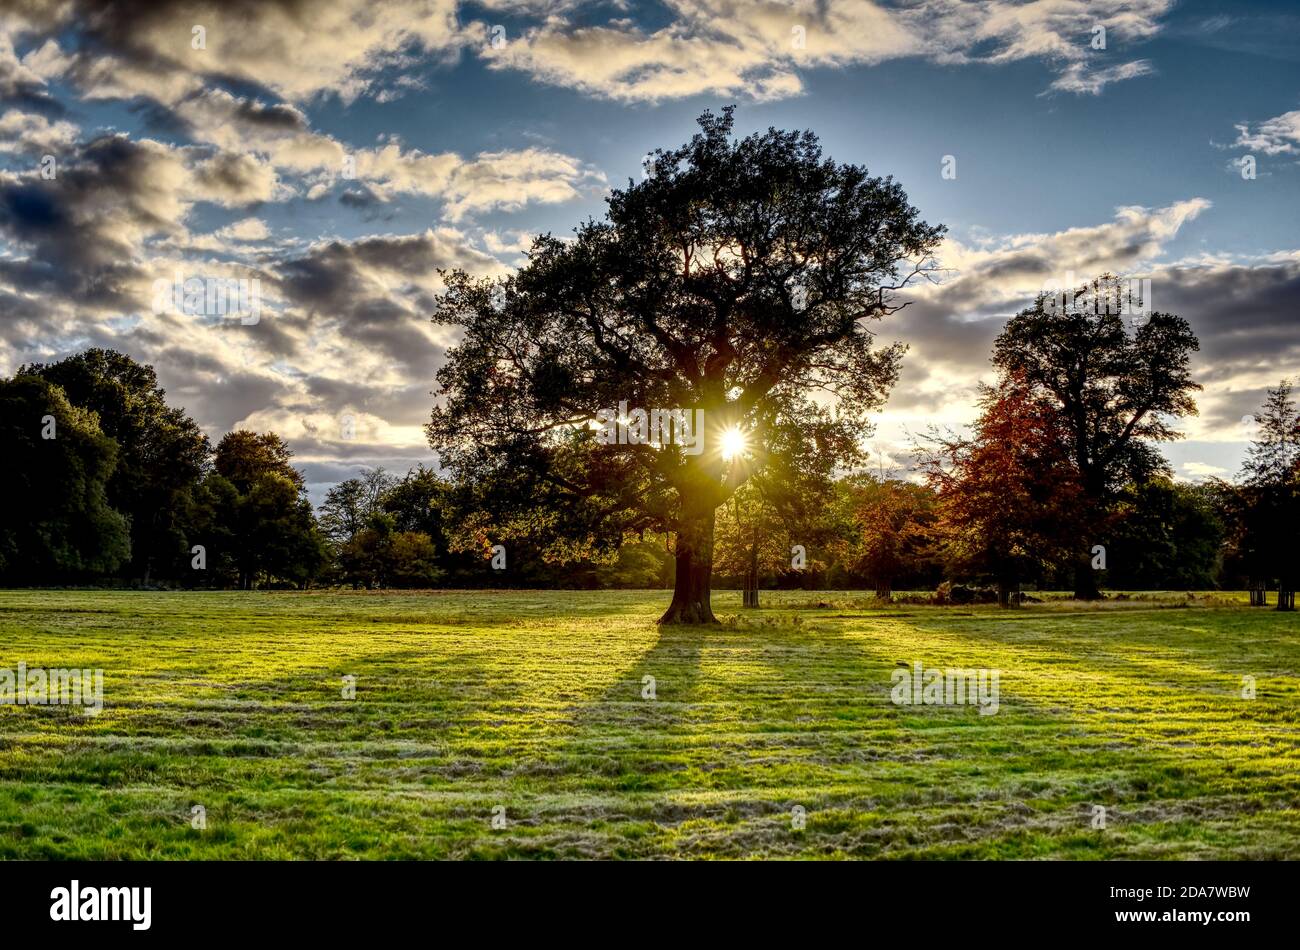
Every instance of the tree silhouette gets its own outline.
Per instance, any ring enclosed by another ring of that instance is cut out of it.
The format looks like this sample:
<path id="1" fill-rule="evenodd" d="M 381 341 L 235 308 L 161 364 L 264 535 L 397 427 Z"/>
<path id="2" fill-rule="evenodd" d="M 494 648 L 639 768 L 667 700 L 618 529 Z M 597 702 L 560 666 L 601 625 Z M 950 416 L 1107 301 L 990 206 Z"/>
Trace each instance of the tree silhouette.
<path id="1" fill-rule="evenodd" d="M 1002 372 L 1022 379 L 1034 394 L 1049 397 L 1061 411 L 1063 447 L 1077 475 L 1093 519 L 1090 529 L 1099 534 L 1117 493 L 1126 483 L 1144 483 L 1155 473 L 1167 471 L 1167 463 L 1151 443 L 1181 438 L 1169 420 L 1198 412 L 1191 393 L 1202 388 L 1189 376 L 1189 357 L 1200 346 L 1185 319 L 1154 311 L 1130 330 L 1116 303 L 1118 279 L 1106 274 L 1076 292 L 1086 305 L 1065 307 L 1045 293 L 1032 306 L 1010 319 L 995 342 L 994 363 Z M 1100 596 L 1087 552 L 1096 539 L 1081 536 L 1076 543 L 1075 595 L 1083 600 Z"/>
<path id="2" fill-rule="evenodd" d="M 1291 383 L 1285 380 L 1269 392 L 1266 403 L 1256 421 L 1258 428 L 1243 465 L 1239 501 L 1240 523 L 1243 530 L 1238 544 L 1251 574 L 1252 603 L 1265 604 L 1264 590 L 1268 579 L 1276 579 L 1278 584 L 1278 610 L 1293 610 L 1298 568 L 1296 546 L 1297 524 L 1300 520 L 1300 414 L 1291 395 Z"/>
<path id="3" fill-rule="evenodd" d="M 700 132 L 682 148 L 655 151 L 649 176 L 609 195 L 605 220 L 585 222 L 570 241 L 547 235 L 535 239 L 527 266 L 496 283 L 452 272 L 434 320 L 463 332 L 437 377 L 440 397 L 427 429 L 430 442 L 466 488 L 471 506 L 495 541 L 526 536 L 543 540 L 547 558 L 569 560 L 607 552 L 638 533 L 659 530 L 673 534 L 676 575 L 672 601 L 660 622 L 711 623 L 710 583 L 715 511 L 741 484 L 780 455 L 789 461 L 820 456 L 842 464 L 858 460 L 868 412 L 882 403 L 897 376 L 902 346 L 874 347 L 869 323 L 899 309 L 892 294 L 924 270 L 944 229 L 924 223 L 893 178 L 870 177 L 864 168 L 823 159 L 815 134 L 772 130 L 733 141 L 732 109 L 699 117 Z M 638 409 L 678 411 L 679 415 L 646 442 Z M 632 444 L 606 444 L 623 410 L 632 415 Z M 724 432 L 744 437 L 747 452 L 727 455 Z M 700 420 L 701 431 L 682 438 L 678 422 Z"/>
<path id="4" fill-rule="evenodd" d="M 190 495 L 206 469 L 211 449 L 206 436 L 184 410 L 167 404 L 153 367 L 113 350 L 92 348 L 54 363 L 25 366 L 18 373 L 37 375 L 61 387 L 72 404 L 95 413 L 103 433 L 118 444 L 118 460 L 108 484 L 108 503 L 129 519 L 132 557 L 126 569 L 148 584 L 156 568 L 169 577 L 187 572 L 188 555 L 182 515 Z"/>

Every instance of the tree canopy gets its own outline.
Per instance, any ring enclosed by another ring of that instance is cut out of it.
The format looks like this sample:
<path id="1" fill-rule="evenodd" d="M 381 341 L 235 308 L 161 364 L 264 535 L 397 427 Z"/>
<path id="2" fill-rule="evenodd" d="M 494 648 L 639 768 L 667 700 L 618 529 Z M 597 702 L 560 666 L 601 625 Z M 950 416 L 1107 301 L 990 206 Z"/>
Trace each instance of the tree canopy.
<path id="1" fill-rule="evenodd" d="M 107 487 L 117 462 L 118 446 L 101 431 L 96 413 L 71 405 L 61 388 L 40 377 L 28 375 L 0 381 L 0 443 L 5 449 L 4 465 L 0 465 L 0 492 L 7 503 L 0 507 L 0 575 L 29 582 L 74 579 L 116 571 L 131 553 L 128 520 L 108 504 Z"/>
<path id="2" fill-rule="evenodd" d="M 189 492 L 207 467 L 210 449 L 207 437 L 183 409 L 168 405 L 153 368 L 114 350 L 92 348 L 54 363 L 24 366 L 18 375 L 37 375 L 59 386 L 72 404 L 96 414 L 102 432 L 118 444 L 117 461 L 107 487 L 107 502 L 126 517 L 130 525 L 131 557 L 122 570 L 147 582 L 156 568 L 174 576 L 188 557 L 185 548 L 185 530 L 181 520 Z"/>
<path id="3" fill-rule="evenodd" d="M 1063 423 L 1062 444 L 1094 516 L 1093 538 L 1080 537 L 1077 542 L 1076 596 L 1089 599 L 1097 596 L 1096 581 L 1086 555 L 1118 491 L 1128 483 L 1141 483 L 1169 469 L 1153 443 L 1181 438 L 1171 421 L 1198 413 L 1193 394 L 1202 387 L 1190 378 L 1190 356 L 1200 345 L 1185 319 L 1162 311 L 1139 315 L 1115 307 L 1117 278 L 1105 274 L 1066 298 L 1088 301 L 1085 306 L 1061 306 L 1059 299 L 1044 293 L 1029 307 L 1008 321 L 995 343 L 993 363 L 1003 373 L 1021 380 L 1033 393 L 1053 400 Z"/>
<path id="4" fill-rule="evenodd" d="M 881 405 L 898 374 L 902 345 L 876 346 L 872 323 L 898 309 L 893 293 L 923 271 L 944 229 L 924 223 L 897 181 L 824 158 L 815 134 L 773 130 L 734 140 L 732 109 L 700 116 L 700 132 L 680 148 L 655 151 L 649 176 L 611 193 L 605 218 L 580 224 L 572 240 L 539 236 L 523 269 L 496 282 L 450 273 L 434 321 L 459 327 L 462 336 L 438 374 L 439 400 L 427 429 L 430 442 L 470 491 L 483 529 L 502 542 L 516 536 L 543 540 L 546 557 L 565 559 L 611 551 L 629 537 L 652 529 L 672 533 L 677 570 L 673 601 L 662 621 L 712 622 L 709 594 L 715 510 L 754 474 L 773 462 L 849 464 L 859 460 L 869 412 Z M 658 409 L 676 421 L 643 440 L 646 414 Z M 622 426 L 625 413 L 638 436 L 627 441 L 603 437 Z"/>

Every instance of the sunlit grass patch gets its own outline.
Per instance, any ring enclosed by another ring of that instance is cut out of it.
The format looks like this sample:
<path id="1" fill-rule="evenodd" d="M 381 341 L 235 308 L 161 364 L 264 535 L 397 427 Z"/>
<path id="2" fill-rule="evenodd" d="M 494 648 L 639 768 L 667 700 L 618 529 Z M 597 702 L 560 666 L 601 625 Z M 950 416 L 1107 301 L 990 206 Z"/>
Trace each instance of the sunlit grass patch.
<path id="1" fill-rule="evenodd" d="M 664 592 L 176 593 L 0 592 L 0 666 L 91 667 L 105 670 L 105 709 L 93 718 L 67 708 L 0 706 L 0 856 L 66 858 L 464 858 L 468 857 L 1159 858 L 1300 857 L 1300 627 L 1295 617 L 1238 606 L 1230 596 L 1153 596 L 1094 607 L 1058 599 L 1013 610 L 884 604 L 855 592 L 764 592 L 760 611 L 741 611 L 738 592 L 718 593 L 719 627 L 658 628 Z M 890 673 L 918 662 L 928 667 L 1000 670 L 999 711 L 983 716 L 971 706 L 893 704 Z M 195 805 L 205 808 L 206 828 L 191 827 Z M 355 676 L 355 698 L 344 697 L 344 675 Z"/>

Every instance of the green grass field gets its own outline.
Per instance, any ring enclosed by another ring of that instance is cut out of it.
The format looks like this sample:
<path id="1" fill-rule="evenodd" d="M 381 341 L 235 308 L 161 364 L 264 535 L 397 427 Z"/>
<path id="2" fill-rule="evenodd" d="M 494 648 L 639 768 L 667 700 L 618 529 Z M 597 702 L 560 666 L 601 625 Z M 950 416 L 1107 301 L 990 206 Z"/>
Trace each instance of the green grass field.
<path id="1" fill-rule="evenodd" d="M 96 717 L 70 707 L 0 706 L 0 857 L 11 858 L 1016 858 L 1300 858 L 1300 616 L 1250 609 L 1227 597 L 1076 604 L 1052 601 L 1015 610 L 887 606 L 852 593 L 764 594 L 764 610 L 741 613 L 738 591 L 714 595 L 722 627 L 657 629 L 667 592 L 180 593 L 0 591 L 0 667 L 99 667 L 105 671 L 105 709 Z M 892 670 L 919 661 L 928 666 L 1000 669 L 1000 710 L 984 717 L 972 706 L 896 706 L 890 700 Z M 341 697 L 344 674 L 357 676 L 355 700 Z M 190 826 L 195 804 L 206 809 L 207 829 Z M 1257 696 L 1242 698 L 1242 676 L 1255 676 Z M 655 677 L 656 699 L 641 698 L 645 676 Z M 1097 805 L 1106 808 L 1106 828 L 1093 828 Z M 794 806 L 806 809 L 806 827 L 795 829 Z"/>

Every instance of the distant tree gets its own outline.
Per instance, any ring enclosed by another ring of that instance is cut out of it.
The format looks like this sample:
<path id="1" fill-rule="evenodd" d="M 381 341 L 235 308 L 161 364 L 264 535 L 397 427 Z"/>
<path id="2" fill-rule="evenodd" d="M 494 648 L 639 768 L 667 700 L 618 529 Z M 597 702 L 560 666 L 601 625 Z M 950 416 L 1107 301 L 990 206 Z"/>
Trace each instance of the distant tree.
<path id="1" fill-rule="evenodd" d="M 651 536 L 645 540 L 626 543 L 619 548 L 617 560 L 612 564 L 595 566 L 592 572 L 593 586 L 604 588 L 627 589 L 657 589 L 671 586 L 673 565 L 671 554 L 664 536 Z"/>
<path id="2" fill-rule="evenodd" d="M 70 404 L 61 388 L 37 376 L 23 375 L 0 382 L 0 445 L 5 449 L 0 474 L 0 575 L 13 581 L 46 583 L 59 578 L 79 578 L 116 571 L 131 555 L 128 521 L 108 504 L 107 491 L 118 453 L 115 443 L 100 430 L 95 413 Z"/>
<path id="3" fill-rule="evenodd" d="M 133 555 L 124 568 L 126 573 L 147 583 L 156 571 L 173 577 L 183 572 L 187 543 L 182 516 L 189 497 L 209 464 L 210 446 L 207 438 L 184 410 L 168 405 L 153 368 L 114 350 L 91 349 L 51 364 L 33 364 L 20 369 L 20 375 L 37 375 L 61 387 L 72 404 L 97 414 L 101 430 L 118 444 L 118 460 L 108 484 L 108 503 L 129 519 Z"/>
<path id="4" fill-rule="evenodd" d="M 368 525 L 372 517 L 380 511 L 383 500 L 397 482 L 381 468 L 365 471 L 361 476 L 342 481 L 328 490 L 318 513 L 321 530 L 330 540 L 340 544 L 351 540 Z"/>
<path id="5" fill-rule="evenodd" d="M 743 592 L 742 603 L 747 607 L 759 607 L 758 592 L 764 578 L 771 578 L 791 569 L 791 547 L 795 543 L 809 544 L 810 538 L 799 537 L 798 520 L 792 511 L 777 504 L 759 489 L 757 481 L 750 481 L 740 487 L 717 512 L 715 526 L 714 575 L 738 582 Z"/>
<path id="6" fill-rule="evenodd" d="M 925 573 L 933 557 L 931 535 L 936 514 L 937 498 L 932 488 L 899 479 L 860 474 L 844 480 L 840 509 L 847 529 L 837 547 L 837 554 L 847 571 L 868 581 L 879 598 L 890 598 L 896 580 L 903 576 L 915 576 Z"/>
<path id="7" fill-rule="evenodd" d="M 953 572 L 990 576 L 998 587 L 999 603 L 1008 607 L 1023 578 L 1066 553 L 1078 535 L 1083 493 L 1076 473 L 1070 465 L 1065 446 L 1067 424 L 1050 398 L 1036 394 L 1028 383 L 1013 375 L 984 390 L 980 400 L 982 410 L 970 439 L 934 437 L 929 446 L 917 450 L 922 470 L 930 486 L 939 493 L 935 532 Z"/>
<path id="8" fill-rule="evenodd" d="M 1181 438 L 1169 421 L 1197 413 L 1192 394 L 1201 387 L 1190 378 L 1189 355 L 1200 347 L 1187 321 L 1172 314 L 1153 312 L 1130 332 L 1124 314 L 1104 303 L 1113 300 L 1117 279 L 1107 274 L 1075 292 L 1088 303 L 1065 307 L 1058 298 L 1043 293 L 1032 306 L 1010 319 L 995 343 L 994 364 L 1001 372 L 1022 378 L 1034 395 L 1052 399 L 1063 423 L 1061 446 L 1078 476 L 1086 505 L 1096 518 L 1076 541 L 1075 596 L 1085 600 L 1100 596 L 1088 553 L 1121 488 L 1127 484 L 1144 484 L 1155 474 L 1168 472 L 1168 466 L 1152 443 Z"/>
<path id="9" fill-rule="evenodd" d="M 322 568 L 326 557 L 325 543 L 317 527 L 301 474 L 289 463 L 293 455 L 282 438 L 273 433 L 257 434 L 244 429 L 227 434 L 217 445 L 213 472 L 205 489 L 218 505 L 213 515 L 214 522 L 224 526 L 232 549 L 222 553 L 234 565 L 240 589 L 252 589 L 261 577 L 271 582 L 288 582 L 303 586 Z"/>
<path id="10" fill-rule="evenodd" d="M 451 504 L 451 486 L 447 479 L 441 477 L 433 470 L 420 464 L 386 489 L 381 498 L 381 508 L 393 516 L 396 530 L 420 532 L 428 535 L 442 551 L 445 544 L 446 521 Z"/>
<path id="11" fill-rule="evenodd" d="M 386 585 L 396 588 L 426 588 L 436 586 L 444 574 L 439 567 L 436 547 L 428 534 L 414 531 L 394 531 L 389 538 L 386 555 Z"/>
<path id="12" fill-rule="evenodd" d="M 1236 543 L 1252 579 L 1252 590 L 1263 591 L 1269 579 L 1275 579 L 1278 587 L 1278 610 L 1293 610 L 1297 576 L 1300 572 L 1296 540 L 1300 533 L 1300 413 L 1292 396 L 1292 384 L 1285 380 L 1269 392 L 1267 401 L 1256 421 L 1257 429 L 1242 469 L 1238 494 L 1238 527 Z"/>
<path id="13" fill-rule="evenodd" d="M 297 492 L 305 492 L 305 478 L 291 465 L 292 452 L 282 437 L 274 433 L 257 433 L 247 430 L 236 430 L 223 437 L 217 447 L 214 459 L 215 470 L 241 492 L 248 492 L 261 480 L 270 475 L 281 477 L 290 483 Z"/>
<path id="14" fill-rule="evenodd" d="M 1106 577 L 1109 585 L 1123 589 L 1155 589 L 1202 590 L 1215 588 L 1222 564 L 1225 527 L 1219 514 L 1215 492 L 1208 486 L 1176 483 L 1167 478 L 1157 478 L 1139 486 L 1127 486 L 1118 493 L 1112 523 L 1108 532 Z"/>
<path id="15" fill-rule="evenodd" d="M 239 492 L 229 481 L 211 469 L 200 482 L 189 498 L 184 514 L 187 538 L 191 544 L 190 572 L 184 579 L 190 586 L 223 587 L 242 584 L 235 558 L 239 547 L 237 541 L 237 525 L 233 516 L 239 505 Z M 202 561 L 195 563 L 195 545 L 202 550 Z"/>
<path id="16" fill-rule="evenodd" d="M 716 511 L 745 481 L 783 454 L 820 455 L 839 465 L 856 462 L 870 411 L 881 405 L 897 375 L 903 347 L 874 348 L 870 322 L 898 310 L 891 293 L 923 271 L 944 230 L 925 224 L 893 179 L 872 177 L 861 167 L 824 160 L 814 134 L 771 130 L 733 141 L 731 108 L 699 118 L 701 132 L 682 148 L 654 152 L 653 174 L 609 195 L 606 219 L 580 225 L 573 240 L 539 236 L 523 269 L 495 283 L 449 273 L 435 321 L 461 328 L 461 340 L 438 373 L 439 399 L 428 428 L 429 440 L 458 479 L 471 487 L 486 536 L 537 538 L 546 557 L 561 562 L 593 557 L 652 531 L 672 534 L 676 566 L 673 599 L 660 622 L 713 623 L 710 595 Z M 613 432 L 620 403 L 630 411 L 660 409 L 702 413 L 701 452 L 694 454 L 672 437 L 665 444 L 604 444 L 594 427 Z M 751 466 L 723 449 L 740 438 L 763 459 Z"/>
<path id="17" fill-rule="evenodd" d="M 444 575 L 437 562 L 437 552 L 431 538 L 423 532 L 397 531 L 393 515 L 377 511 L 369 517 L 368 524 L 340 547 L 339 558 L 343 581 L 365 588 L 405 588 L 434 586 Z"/>
<path id="18" fill-rule="evenodd" d="M 731 464 L 738 475 L 739 486 L 728 502 L 717 510 L 715 530 L 715 571 L 741 578 L 744 605 L 758 608 L 760 581 L 770 577 L 785 585 L 818 577 L 819 554 L 824 554 L 834 529 L 827 516 L 833 497 L 837 455 L 818 452 L 816 446 L 774 426 L 765 445 L 738 447 Z M 795 567 L 794 546 L 801 546 L 803 566 Z"/>

